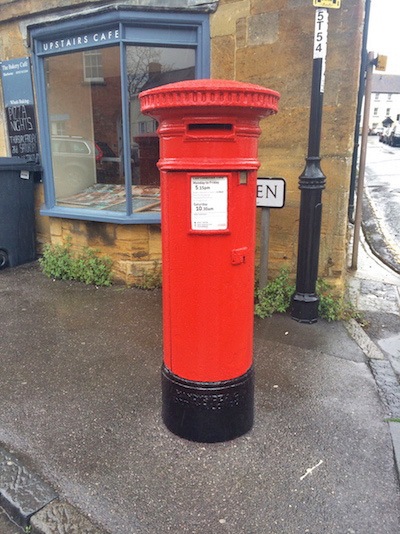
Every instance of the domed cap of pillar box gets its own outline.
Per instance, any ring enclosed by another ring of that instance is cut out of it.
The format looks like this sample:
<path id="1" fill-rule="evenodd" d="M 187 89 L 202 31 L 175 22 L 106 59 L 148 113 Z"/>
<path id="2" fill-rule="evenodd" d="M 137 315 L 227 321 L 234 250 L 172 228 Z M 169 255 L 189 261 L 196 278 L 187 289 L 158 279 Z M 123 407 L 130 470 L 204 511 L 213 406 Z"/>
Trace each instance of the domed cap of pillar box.
<path id="1" fill-rule="evenodd" d="M 168 84 L 147 90 L 139 94 L 142 112 L 159 119 L 179 113 L 192 114 L 201 114 L 211 112 L 222 111 L 237 115 L 246 115 L 250 118 L 260 118 L 277 113 L 280 94 L 277 92 L 258 85 L 229 80 L 211 79 L 198 79 Z"/>

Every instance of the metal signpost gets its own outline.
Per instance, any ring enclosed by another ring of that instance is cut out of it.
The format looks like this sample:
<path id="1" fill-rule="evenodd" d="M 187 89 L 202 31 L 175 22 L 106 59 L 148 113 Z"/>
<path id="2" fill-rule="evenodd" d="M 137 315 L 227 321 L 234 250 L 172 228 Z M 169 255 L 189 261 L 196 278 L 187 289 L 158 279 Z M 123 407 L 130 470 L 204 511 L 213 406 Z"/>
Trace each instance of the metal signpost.
<path id="1" fill-rule="evenodd" d="M 313 5 L 317 7 L 315 14 L 315 22 L 311 102 L 310 111 L 308 150 L 305 169 L 299 179 L 299 186 L 301 193 L 296 290 L 292 300 L 292 306 L 291 315 L 293 319 L 305 323 L 315 323 L 318 318 L 319 297 L 316 293 L 316 284 L 318 273 L 319 249 L 320 241 L 322 206 L 322 191 L 325 187 L 326 178 L 320 167 L 320 146 L 323 100 L 325 80 L 325 68 L 327 47 L 328 27 L 328 8 L 340 8 L 340 0 L 313 0 Z"/>
<path id="2" fill-rule="evenodd" d="M 269 240 L 270 212 L 270 208 L 283 208 L 285 201 L 285 194 L 286 184 L 284 178 L 265 178 L 261 177 L 257 179 L 257 189 L 256 206 L 262 208 L 261 215 L 260 257 L 259 289 L 266 287 L 268 279 L 268 262 Z"/>

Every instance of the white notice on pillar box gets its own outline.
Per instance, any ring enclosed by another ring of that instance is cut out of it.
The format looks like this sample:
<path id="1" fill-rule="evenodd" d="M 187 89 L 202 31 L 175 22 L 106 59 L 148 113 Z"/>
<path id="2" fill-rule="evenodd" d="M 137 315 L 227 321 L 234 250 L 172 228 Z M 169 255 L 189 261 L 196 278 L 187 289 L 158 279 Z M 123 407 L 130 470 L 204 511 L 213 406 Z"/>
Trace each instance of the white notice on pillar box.
<path id="1" fill-rule="evenodd" d="M 191 229 L 199 231 L 219 231 L 228 229 L 228 177 L 191 177 Z"/>

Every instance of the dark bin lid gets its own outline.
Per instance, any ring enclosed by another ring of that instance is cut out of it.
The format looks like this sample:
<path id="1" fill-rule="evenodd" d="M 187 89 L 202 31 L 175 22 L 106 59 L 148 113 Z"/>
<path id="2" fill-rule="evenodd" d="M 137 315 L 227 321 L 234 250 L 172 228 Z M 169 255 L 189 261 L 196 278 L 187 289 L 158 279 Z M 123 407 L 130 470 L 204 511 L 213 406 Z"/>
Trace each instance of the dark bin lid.
<path id="1" fill-rule="evenodd" d="M 34 161 L 31 161 L 25 158 L 15 157 L 0 157 L 0 170 L 26 170 L 34 172 L 42 170 L 42 167 Z"/>

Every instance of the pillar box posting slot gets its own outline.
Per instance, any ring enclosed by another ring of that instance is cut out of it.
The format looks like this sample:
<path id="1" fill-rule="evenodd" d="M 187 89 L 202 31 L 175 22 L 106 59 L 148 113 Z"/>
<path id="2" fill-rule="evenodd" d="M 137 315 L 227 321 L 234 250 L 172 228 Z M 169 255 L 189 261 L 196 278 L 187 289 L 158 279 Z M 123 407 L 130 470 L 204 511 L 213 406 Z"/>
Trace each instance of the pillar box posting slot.
<path id="1" fill-rule="evenodd" d="M 142 112 L 156 118 L 159 123 L 162 218 L 164 360 L 162 372 L 163 421 L 172 432 L 186 439 L 203 442 L 225 441 L 242 435 L 252 428 L 253 419 L 254 376 L 252 362 L 253 334 L 256 181 L 259 164 L 257 154 L 260 118 L 277 112 L 279 94 L 260 86 L 224 80 L 193 80 L 170 84 L 145 91 L 140 94 Z"/>

